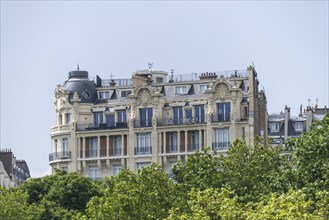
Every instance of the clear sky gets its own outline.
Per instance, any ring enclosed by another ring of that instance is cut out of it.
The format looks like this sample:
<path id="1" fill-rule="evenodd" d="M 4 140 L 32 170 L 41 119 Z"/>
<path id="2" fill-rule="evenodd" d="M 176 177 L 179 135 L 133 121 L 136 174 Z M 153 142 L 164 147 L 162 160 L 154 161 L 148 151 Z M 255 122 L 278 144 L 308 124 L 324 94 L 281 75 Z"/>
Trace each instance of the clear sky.
<path id="1" fill-rule="evenodd" d="M 315 99 L 319 99 L 319 105 L 329 107 L 328 48 L 328 1 L 232 1 L 211 1 L 207 2 L 171 1 L 142 2 L 132 1 L 117 2 L 111 1 L 67 1 L 1 1 L 1 148 L 11 148 L 18 159 L 25 159 L 29 165 L 32 176 L 41 176 L 49 172 L 48 157 L 50 150 L 50 129 L 55 123 L 54 89 L 57 84 L 62 84 L 67 78 L 67 73 L 80 64 L 80 69 L 87 70 L 91 76 L 99 75 L 103 78 L 109 78 L 111 73 L 117 78 L 129 78 L 131 73 L 137 69 L 147 69 L 148 62 L 153 62 L 155 69 L 169 71 L 174 68 L 176 74 L 185 74 L 193 72 L 206 72 L 241 69 L 245 68 L 254 62 L 260 83 L 260 88 L 264 87 L 267 96 L 269 113 L 280 112 L 286 104 L 291 107 L 293 114 L 298 114 L 300 104 L 306 105 L 309 98 L 314 105 Z"/>

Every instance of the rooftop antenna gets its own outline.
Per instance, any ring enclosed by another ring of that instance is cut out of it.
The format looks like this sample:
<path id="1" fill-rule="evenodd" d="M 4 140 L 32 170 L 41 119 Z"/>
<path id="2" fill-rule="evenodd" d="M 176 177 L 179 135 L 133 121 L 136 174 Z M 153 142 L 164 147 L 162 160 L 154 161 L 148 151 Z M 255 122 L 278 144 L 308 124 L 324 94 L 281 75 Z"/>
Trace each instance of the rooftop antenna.
<path id="1" fill-rule="evenodd" d="M 110 76 L 110 80 L 112 80 L 114 75 L 113 75 L 111 71 Z"/>
<path id="2" fill-rule="evenodd" d="M 310 106 L 311 99 L 308 99 L 308 106 Z"/>
<path id="3" fill-rule="evenodd" d="M 153 62 L 149 62 L 148 65 L 149 70 L 152 72 L 153 64 Z"/>
<path id="4" fill-rule="evenodd" d="M 174 82 L 173 76 L 174 72 L 173 68 L 172 70 L 171 68 L 171 73 L 169 82 L 171 83 Z"/>
<path id="5" fill-rule="evenodd" d="M 79 72 L 79 64 L 77 64 L 77 69 Z"/>

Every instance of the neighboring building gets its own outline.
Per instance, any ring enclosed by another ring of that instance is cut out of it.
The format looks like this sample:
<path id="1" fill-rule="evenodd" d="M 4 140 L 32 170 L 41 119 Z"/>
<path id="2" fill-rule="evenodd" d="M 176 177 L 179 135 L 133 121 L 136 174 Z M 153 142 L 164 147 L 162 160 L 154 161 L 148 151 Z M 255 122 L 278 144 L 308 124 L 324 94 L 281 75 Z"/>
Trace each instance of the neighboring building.
<path id="1" fill-rule="evenodd" d="M 329 109 L 325 107 L 323 108 L 318 108 L 318 105 L 316 103 L 315 107 L 307 106 L 307 108 L 302 111 L 302 105 L 300 108 L 300 112 L 298 116 L 292 117 L 290 114 L 290 109 L 286 106 L 283 113 L 282 111 L 280 114 L 272 114 L 268 116 L 268 138 L 272 138 L 272 146 L 276 146 L 284 144 L 288 138 L 297 137 L 301 135 L 304 132 L 310 129 L 312 123 L 317 120 L 322 120 L 325 114 L 329 113 Z"/>
<path id="2" fill-rule="evenodd" d="M 13 153 L 10 149 L 0 149 L 0 185 L 1 185 L 7 188 L 19 186 L 20 184 L 29 178 L 30 178 L 30 174 L 28 166 L 25 160 L 16 160 L 16 158 Z"/>
<path id="3" fill-rule="evenodd" d="M 267 105 L 265 93 L 258 90 L 259 81 L 254 67 L 249 67 L 245 70 L 184 75 L 173 75 L 173 70 L 169 77 L 167 72 L 150 69 L 133 73 L 131 79 L 103 80 L 96 75 L 95 81 L 88 79 L 88 72 L 79 70 L 69 72 L 67 81 L 62 85 L 58 85 L 55 91 L 56 124 L 51 130 L 51 152 L 49 156 L 49 162 L 53 172 L 56 167 L 71 172 L 79 172 L 94 179 L 117 174 L 121 168 L 128 168 L 135 171 L 139 168 L 147 166 L 152 162 L 159 163 L 167 173 L 171 173 L 170 166 L 179 160 L 186 161 L 190 155 L 202 147 L 209 147 L 222 153 L 226 152 L 230 144 L 236 139 L 245 139 L 247 143 L 253 143 L 256 136 L 263 136 L 266 142 L 267 136 Z"/>

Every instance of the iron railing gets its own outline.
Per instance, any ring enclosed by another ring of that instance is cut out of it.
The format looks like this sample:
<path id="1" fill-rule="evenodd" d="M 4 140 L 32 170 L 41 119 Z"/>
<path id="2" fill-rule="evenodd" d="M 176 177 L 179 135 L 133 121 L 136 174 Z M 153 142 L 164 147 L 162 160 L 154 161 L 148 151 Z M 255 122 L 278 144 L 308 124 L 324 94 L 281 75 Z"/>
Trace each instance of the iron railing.
<path id="1" fill-rule="evenodd" d="M 203 117 L 200 118 L 196 117 L 189 117 L 187 118 L 158 118 L 157 121 L 157 126 L 164 126 L 177 125 L 184 124 L 182 125 L 197 124 L 202 124 L 206 123 L 205 118 Z"/>
<path id="2" fill-rule="evenodd" d="M 60 152 L 50 153 L 49 156 L 49 161 L 59 160 L 66 159 L 71 159 L 71 151 L 62 151 L 64 152 Z"/>
<path id="3" fill-rule="evenodd" d="M 135 147 L 135 155 L 147 154 L 151 154 L 152 152 L 152 147 L 150 146 L 147 146 L 143 147 Z"/>
<path id="4" fill-rule="evenodd" d="M 152 119 L 147 119 L 149 120 L 134 120 L 134 126 L 135 128 L 144 127 L 152 127 Z"/>
<path id="5" fill-rule="evenodd" d="M 99 125 L 90 122 L 87 122 L 83 123 L 77 123 L 76 128 L 77 131 L 90 130 L 99 130 L 116 129 L 121 129 L 128 128 L 128 124 L 125 122 L 115 123 L 112 125 L 110 125 L 105 123 L 97 124 Z"/>
<path id="6" fill-rule="evenodd" d="M 230 144 L 230 142 L 216 142 L 212 143 L 212 150 L 224 150 L 228 149 L 228 148 Z"/>

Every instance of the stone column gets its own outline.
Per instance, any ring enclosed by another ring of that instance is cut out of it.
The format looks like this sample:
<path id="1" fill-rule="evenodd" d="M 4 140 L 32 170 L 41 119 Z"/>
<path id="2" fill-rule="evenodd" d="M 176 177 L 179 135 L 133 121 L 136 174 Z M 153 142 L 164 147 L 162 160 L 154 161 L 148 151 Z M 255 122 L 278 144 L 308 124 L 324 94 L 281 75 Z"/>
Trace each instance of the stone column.
<path id="1" fill-rule="evenodd" d="M 124 154 L 124 134 L 121 134 L 121 156 L 125 155 Z"/>

